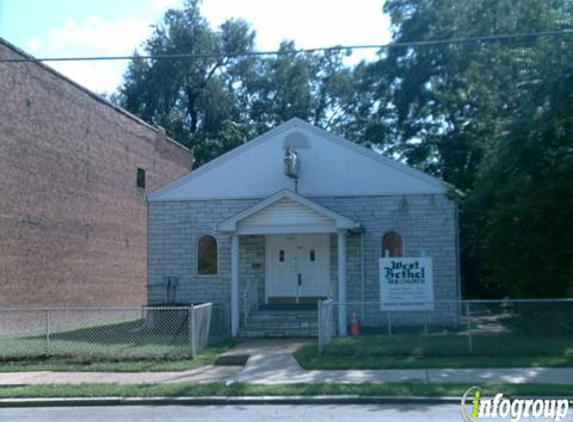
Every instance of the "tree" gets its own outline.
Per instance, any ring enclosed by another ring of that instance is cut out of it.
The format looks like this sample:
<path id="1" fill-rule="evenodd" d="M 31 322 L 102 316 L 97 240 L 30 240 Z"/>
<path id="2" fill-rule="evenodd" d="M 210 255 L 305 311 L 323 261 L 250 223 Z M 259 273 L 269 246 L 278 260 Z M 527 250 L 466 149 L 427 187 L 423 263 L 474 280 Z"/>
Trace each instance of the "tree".
<path id="1" fill-rule="evenodd" d="M 510 156 L 521 156 L 519 142 L 509 149 L 512 139 L 525 139 L 518 129 L 531 130 L 531 136 L 543 139 L 541 134 L 535 136 L 530 122 L 533 115 L 530 111 L 544 106 L 538 96 L 548 87 L 543 81 L 559 82 L 565 61 L 561 46 L 568 40 L 554 37 L 535 38 L 465 43 L 452 43 L 432 46 L 395 48 L 387 51 L 379 61 L 368 66 L 371 91 L 376 92 L 377 106 L 374 110 L 370 125 L 372 141 L 383 140 L 383 147 L 404 157 L 408 162 L 443 178 L 463 192 L 461 203 L 462 260 L 465 292 L 473 295 L 496 294 L 543 294 L 532 288 L 536 278 L 533 272 L 520 272 L 518 268 L 528 268 L 528 255 L 512 254 L 518 224 L 508 224 L 509 216 L 516 211 L 505 198 L 514 198 L 516 208 L 528 199 L 515 179 L 503 178 L 495 171 L 512 163 L 515 174 L 529 174 L 523 162 L 503 161 L 501 151 L 511 151 Z M 568 28 L 573 16 L 571 2 L 564 0 L 541 2 L 534 0 L 470 0 L 463 2 L 452 0 L 387 0 L 385 10 L 391 16 L 395 41 L 400 42 L 462 38 L 503 33 L 533 32 Z M 524 226 L 521 231 L 528 234 L 519 245 L 531 252 L 536 240 L 553 234 L 547 226 L 543 234 L 530 227 Z M 550 190 L 556 185 L 547 173 L 543 173 L 538 185 Z M 529 202 L 532 213 L 548 211 L 541 203 Z M 549 120 L 555 111 L 551 107 L 545 116 Z M 551 291 L 564 295 L 565 289 Z M 509 277 L 517 273 L 526 278 Z M 556 222 L 553 229 L 564 226 Z M 517 284 L 528 285 L 519 290 Z M 549 201 L 559 201 L 556 196 Z"/>
<path id="2" fill-rule="evenodd" d="M 320 53 L 299 53 L 292 41 L 283 41 L 276 56 L 258 57 L 247 54 L 254 50 L 255 32 L 242 20 L 229 20 L 214 31 L 200 13 L 200 0 L 188 0 L 182 10 L 171 10 L 166 13 L 163 24 L 158 26 L 143 48 L 146 56 L 157 56 L 173 54 L 189 54 L 197 57 L 177 60 L 135 58 L 130 64 L 123 83 L 115 97 L 117 103 L 152 124 L 163 126 L 169 135 L 193 149 L 197 165 L 203 164 L 242 143 L 293 117 L 300 117 L 326 129 L 334 130 L 343 134 L 352 121 L 352 110 L 356 101 L 355 77 L 352 71 L 343 62 L 347 52 L 331 51 Z"/>
<path id="3" fill-rule="evenodd" d="M 527 82 L 537 77 L 535 68 L 530 66 L 537 54 L 537 50 L 529 47 L 531 40 L 503 41 L 495 42 L 457 43 L 432 46 L 395 48 L 389 51 L 380 63 L 372 65 L 372 71 L 385 72 L 379 78 L 385 82 L 379 99 L 383 107 L 381 114 L 395 125 L 394 140 L 397 150 L 403 154 L 409 162 L 443 178 L 463 191 L 471 190 L 481 160 L 500 119 L 511 115 L 518 105 L 518 100 L 527 88 Z M 533 30 L 555 28 L 559 9 L 535 0 L 470 0 L 463 2 L 452 0 L 433 1 L 403 0 L 388 0 L 384 9 L 391 15 L 395 42 L 402 42 L 462 38 L 480 35 L 522 32 L 523 28 Z M 392 106 L 389 111 L 386 105 L 390 102 Z"/>
<path id="4" fill-rule="evenodd" d="M 335 50 L 311 53 L 299 53 L 293 41 L 285 41 L 279 46 L 278 55 L 260 58 L 256 63 L 251 72 L 242 82 L 240 99 L 241 109 L 247 110 L 249 124 L 255 131 L 254 136 L 262 133 L 293 117 L 298 117 L 320 127 L 338 132 L 342 134 L 351 120 L 353 104 L 352 100 L 358 92 L 355 88 L 356 80 L 351 69 L 344 64 L 344 59 L 350 52 Z"/>
<path id="5" fill-rule="evenodd" d="M 540 81 L 534 95 L 526 100 L 519 111 L 499 135 L 499 147 L 494 154 L 488 155 L 480 172 L 474 197 L 476 201 L 484 205 L 481 220 L 484 225 L 482 247 L 483 255 L 486 259 L 486 280 L 491 285 L 502 285 L 511 296 L 526 297 L 570 297 L 573 293 L 573 220 L 570 215 L 573 208 L 573 66 L 572 41 L 547 44 L 544 56 L 545 64 L 538 64 L 543 68 L 544 79 Z"/>
<path id="6" fill-rule="evenodd" d="M 252 66 L 252 58 L 236 56 L 253 49 L 255 33 L 243 20 L 228 20 L 215 32 L 200 13 L 198 0 L 187 0 L 183 10 L 169 10 L 165 15 L 163 24 L 158 26 L 143 48 L 146 56 L 155 56 L 186 53 L 196 57 L 175 60 L 135 58 L 130 64 L 117 98 L 120 105 L 152 124 L 163 126 L 169 135 L 193 149 L 197 165 L 203 163 L 246 140 L 235 96 L 235 85 L 240 82 L 241 75 Z"/>

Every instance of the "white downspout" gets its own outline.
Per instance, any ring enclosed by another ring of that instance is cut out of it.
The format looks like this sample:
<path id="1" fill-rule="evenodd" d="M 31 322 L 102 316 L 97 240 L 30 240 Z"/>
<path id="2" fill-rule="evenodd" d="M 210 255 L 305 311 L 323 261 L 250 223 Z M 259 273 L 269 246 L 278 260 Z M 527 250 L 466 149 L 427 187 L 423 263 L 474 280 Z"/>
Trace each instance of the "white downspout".
<path id="1" fill-rule="evenodd" d="M 346 336 L 347 332 L 346 287 L 346 230 L 339 230 L 338 233 L 338 307 L 338 316 L 339 336 Z"/>
<path id="2" fill-rule="evenodd" d="M 234 338 L 238 336 L 240 315 L 239 308 L 239 237 L 236 233 L 231 236 L 231 334 Z"/>
<path id="3" fill-rule="evenodd" d="M 361 239 L 361 246 L 360 244 L 361 252 L 360 251 L 361 256 L 361 300 L 362 304 L 361 315 L 362 324 L 364 324 L 365 318 L 365 268 L 364 245 L 364 230 L 360 233 Z"/>

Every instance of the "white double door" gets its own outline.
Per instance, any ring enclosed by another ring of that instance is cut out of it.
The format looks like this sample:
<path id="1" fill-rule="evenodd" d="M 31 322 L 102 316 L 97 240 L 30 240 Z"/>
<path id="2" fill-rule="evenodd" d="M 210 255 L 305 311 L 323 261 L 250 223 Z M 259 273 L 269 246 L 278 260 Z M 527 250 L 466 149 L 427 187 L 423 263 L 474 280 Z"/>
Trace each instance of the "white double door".
<path id="1" fill-rule="evenodd" d="M 330 279 L 329 275 L 330 259 L 330 238 L 328 234 L 311 234 L 307 235 L 266 235 L 265 262 L 265 294 L 267 303 L 315 303 L 320 298 L 324 298 L 330 296 Z"/>

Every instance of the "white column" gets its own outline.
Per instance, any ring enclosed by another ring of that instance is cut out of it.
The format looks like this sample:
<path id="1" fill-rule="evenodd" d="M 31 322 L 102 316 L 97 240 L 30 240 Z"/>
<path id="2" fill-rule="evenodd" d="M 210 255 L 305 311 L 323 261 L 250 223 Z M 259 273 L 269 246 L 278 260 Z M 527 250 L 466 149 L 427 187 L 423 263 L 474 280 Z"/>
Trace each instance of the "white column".
<path id="1" fill-rule="evenodd" d="M 346 231 L 341 229 L 338 233 L 338 300 L 339 304 L 346 304 Z M 338 310 L 339 334 L 341 336 L 346 336 L 347 332 L 347 313 L 346 306 L 339 305 Z"/>
<path id="2" fill-rule="evenodd" d="M 234 338 L 238 336 L 240 312 L 239 311 L 239 237 L 236 233 L 231 236 L 231 333 Z"/>

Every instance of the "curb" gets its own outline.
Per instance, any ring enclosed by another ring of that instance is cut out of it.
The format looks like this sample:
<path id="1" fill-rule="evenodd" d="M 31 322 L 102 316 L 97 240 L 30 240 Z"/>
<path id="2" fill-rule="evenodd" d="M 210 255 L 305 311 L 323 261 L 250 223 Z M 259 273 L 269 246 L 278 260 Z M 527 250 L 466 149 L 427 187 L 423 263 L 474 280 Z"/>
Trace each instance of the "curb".
<path id="1" fill-rule="evenodd" d="M 355 404 L 423 404 L 427 405 L 450 404 L 460 404 L 460 397 L 402 397 L 380 396 L 338 395 L 318 396 L 246 396 L 240 397 L 218 396 L 194 397 L 160 397 L 138 398 L 111 397 L 95 398 L 37 398 L 15 399 L 0 399 L 0 408 L 25 407 L 58 407 L 121 406 L 141 406 L 150 405 L 154 406 L 161 405 L 165 406 L 172 405 L 200 406 L 215 405 L 298 405 Z"/>

